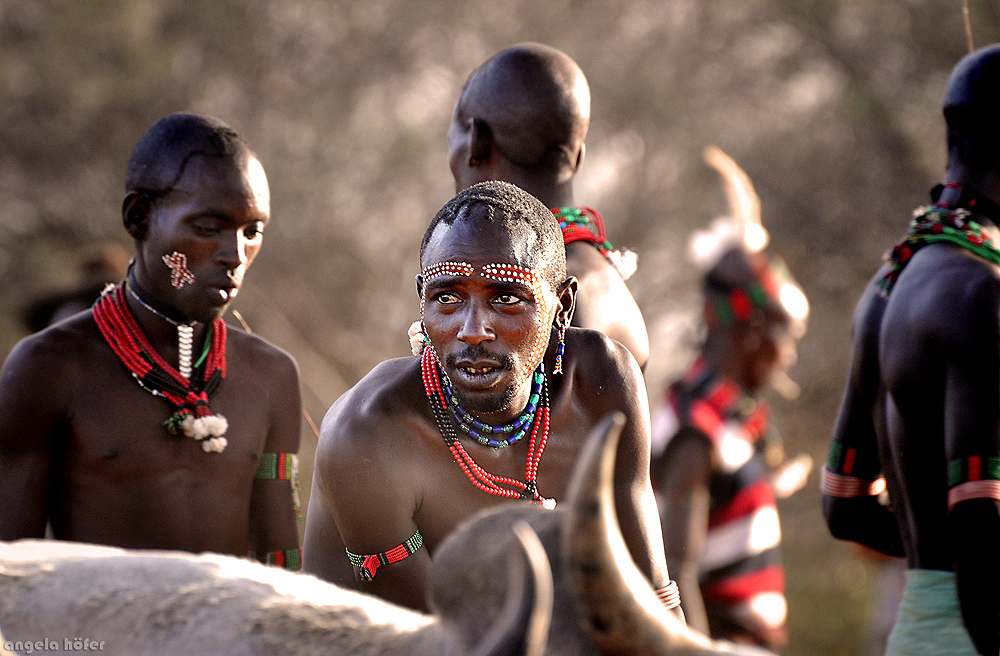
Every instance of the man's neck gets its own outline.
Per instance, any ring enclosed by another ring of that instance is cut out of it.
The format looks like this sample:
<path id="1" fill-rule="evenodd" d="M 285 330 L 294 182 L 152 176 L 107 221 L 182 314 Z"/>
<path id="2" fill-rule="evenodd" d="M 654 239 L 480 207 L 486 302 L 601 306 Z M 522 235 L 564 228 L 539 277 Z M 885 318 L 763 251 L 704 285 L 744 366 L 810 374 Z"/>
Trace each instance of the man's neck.
<path id="1" fill-rule="evenodd" d="M 569 207 L 573 205 L 573 192 L 572 179 L 562 183 L 541 177 L 534 173 L 525 171 L 515 175 L 511 175 L 505 180 L 520 187 L 537 198 L 549 208 Z"/>
<path id="2" fill-rule="evenodd" d="M 181 324 L 192 325 L 194 344 L 201 344 L 207 326 L 201 322 L 179 321 L 172 316 L 177 314 L 156 303 L 138 284 L 131 270 L 128 277 L 128 288 L 125 295 L 126 302 L 136 321 L 150 343 L 169 362 L 175 362 L 178 350 L 178 335 L 177 326 Z"/>
<path id="3" fill-rule="evenodd" d="M 988 201 L 995 206 L 1000 204 L 1000 168 L 993 168 L 983 171 L 966 167 L 960 163 L 952 162 L 949 166 L 945 179 L 946 185 L 938 199 L 939 203 L 957 206 L 965 195 L 973 194 Z M 993 216 L 988 216 L 993 223 L 1000 223 L 1000 218 Z"/>

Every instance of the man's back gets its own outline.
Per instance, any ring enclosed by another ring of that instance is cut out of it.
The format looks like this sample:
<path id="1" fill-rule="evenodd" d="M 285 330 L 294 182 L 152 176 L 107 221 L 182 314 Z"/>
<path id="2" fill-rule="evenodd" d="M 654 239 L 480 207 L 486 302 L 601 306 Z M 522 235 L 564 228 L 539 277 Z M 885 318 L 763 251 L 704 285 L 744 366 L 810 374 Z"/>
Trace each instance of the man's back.
<path id="1" fill-rule="evenodd" d="M 888 397 L 886 411 L 888 434 L 880 447 L 889 458 L 883 458 L 884 471 L 910 567 L 952 571 L 954 536 L 948 525 L 948 464 L 972 456 L 997 455 L 1000 424 L 1000 268 L 952 245 L 931 245 L 920 250 L 909 262 L 890 293 L 881 328 L 880 365 Z"/>

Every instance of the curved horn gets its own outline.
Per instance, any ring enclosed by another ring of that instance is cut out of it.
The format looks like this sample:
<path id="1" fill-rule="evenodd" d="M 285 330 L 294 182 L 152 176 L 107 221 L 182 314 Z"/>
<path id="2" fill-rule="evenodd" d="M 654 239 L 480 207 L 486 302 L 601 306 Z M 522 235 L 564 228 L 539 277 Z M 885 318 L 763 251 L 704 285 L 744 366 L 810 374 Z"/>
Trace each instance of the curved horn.
<path id="1" fill-rule="evenodd" d="M 586 627 L 603 654 L 690 656 L 721 653 L 713 649 L 708 638 L 689 629 L 661 605 L 652 589 L 630 557 L 615 516 L 612 482 L 618 439 L 626 418 L 619 411 L 605 416 L 591 434 L 576 465 L 567 493 L 568 510 L 564 520 L 562 549 L 566 555 L 570 581 L 574 587 Z"/>
<path id="2" fill-rule="evenodd" d="M 725 191 L 733 218 L 744 229 L 744 239 L 748 248 L 755 252 L 764 248 L 768 240 L 767 231 L 762 227 L 760 201 L 749 176 L 730 156 L 716 146 L 708 146 L 704 152 L 704 160 L 717 171 L 723 179 Z"/>
<path id="3" fill-rule="evenodd" d="M 521 552 L 510 554 L 510 570 L 507 597 L 502 614 L 481 642 L 476 646 L 475 656 L 544 656 L 553 613 L 554 591 L 552 572 L 547 554 L 538 536 L 526 521 L 520 520 L 511 527 Z"/>

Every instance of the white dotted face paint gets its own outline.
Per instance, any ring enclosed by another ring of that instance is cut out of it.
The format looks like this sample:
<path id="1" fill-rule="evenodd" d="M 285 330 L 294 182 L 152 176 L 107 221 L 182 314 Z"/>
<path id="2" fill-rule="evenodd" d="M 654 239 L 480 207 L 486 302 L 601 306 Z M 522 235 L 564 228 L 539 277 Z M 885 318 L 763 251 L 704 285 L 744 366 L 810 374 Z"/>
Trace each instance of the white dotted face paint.
<path id="1" fill-rule="evenodd" d="M 171 271 L 171 285 L 176 289 L 180 289 L 186 284 L 194 283 L 195 279 L 194 275 L 187 267 L 187 259 L 185 254 L 176 251 L 169 255 L 162 256 L 162 260 Z"/>
<path id="2" fill-rule="evenodd" d="M 529 378 L 543 358 L 550 339 L 550 332 L 547 328 L 548 306 L 544 292 L 544 280 L 530 268 L 517 265 L 502 263 L 494 263 L 483 266 L 481 275 L 486 278 L 493 279 L 502 282 L 520 284 L 529 288 L 539 309 L 537 324 L 538 335 L 528 359 L 532 366 L 524 371 L 518 381 L 518 386 Z"/>

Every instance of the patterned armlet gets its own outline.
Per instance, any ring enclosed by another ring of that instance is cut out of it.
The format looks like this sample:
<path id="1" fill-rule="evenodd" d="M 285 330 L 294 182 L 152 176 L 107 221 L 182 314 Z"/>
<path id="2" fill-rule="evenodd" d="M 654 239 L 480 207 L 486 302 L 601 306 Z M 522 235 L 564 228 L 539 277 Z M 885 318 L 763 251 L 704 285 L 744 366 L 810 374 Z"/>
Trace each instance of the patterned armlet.
<path id="1" fill-rule="evenodd" d="M 346 552 L 352 564 L 360 569 L 362 579 L 368 581 L 373 580 L 379 567 L 404 560 L 421 548 L 424 539 L 418 530 L 405 542 L 387 551 L 374 554 L 364 555 L 356 554 L 348 550 Z"/>
<path id="2" fill-rule="evenodd" d="M 270 565 L 275 565 L 293 571 L 301 571 L 301 552 L 299 548 L 294 549 L 283 550 L 266 553 L 264 561 Z"/>
<path id="3" fill-rule="evenodd" d="M 885 479 L 880 477 L 874 480 L 867 479 L 835 473 L 827 466 L 823 468 L 820 484 L 820 489 L 823 494 L 838 498 L 851 498 L 877 496 L 885 489 Z"/>
<path id="4" fill-rule="evenodd" d="M 681 603 L 679 589 L 675 581 L 670 580 L 667 584 L 659 588 L 654 591 L 657 597 L 665 608 L 669 610 L 678 607 Z"/>
<path id="5" fill-rule="evenodd" d="M 965 459 L 953 460 L 948 463 L 948 481 L 949 489 L 947 503 L 949 510 L 962 501 L 982 498 L 1000 500 L 1000 457 L 992 456 L 971 456 Z"/>
<path id="6" fill-rule="evenodd" d="M 299 485 L 298 476 L 298 456 L 294 453 L 277 453 L 270 452 L 262 454 L 259 465 L 254 477 L 258 480 L 291 480 L 293 499 L 293 506 L 297 517 L 300 522 L 303 520 L 298 490 Z"/>

